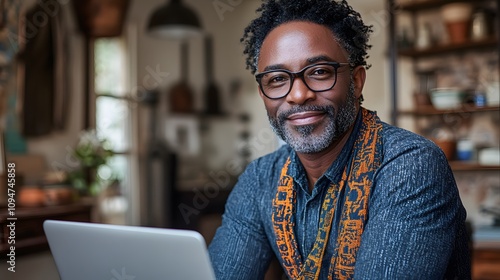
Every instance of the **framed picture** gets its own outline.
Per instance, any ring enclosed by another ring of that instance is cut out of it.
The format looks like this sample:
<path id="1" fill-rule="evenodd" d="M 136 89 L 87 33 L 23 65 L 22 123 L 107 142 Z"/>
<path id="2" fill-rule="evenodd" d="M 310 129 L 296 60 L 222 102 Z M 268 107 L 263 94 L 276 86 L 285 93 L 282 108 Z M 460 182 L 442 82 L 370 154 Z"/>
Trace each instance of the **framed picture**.
<path id="1" fill-rule="evenodd" d="M 199 123 L 197 117 L 185 116 L 175 116 L 166 120 L 166 125 L 165 129 L 166 133 L 166 139 L 168 143 L 170 148 L 174 149 L 179 155 L 184 156 L 194 156 L 199 155 L 200 149 Z"/>

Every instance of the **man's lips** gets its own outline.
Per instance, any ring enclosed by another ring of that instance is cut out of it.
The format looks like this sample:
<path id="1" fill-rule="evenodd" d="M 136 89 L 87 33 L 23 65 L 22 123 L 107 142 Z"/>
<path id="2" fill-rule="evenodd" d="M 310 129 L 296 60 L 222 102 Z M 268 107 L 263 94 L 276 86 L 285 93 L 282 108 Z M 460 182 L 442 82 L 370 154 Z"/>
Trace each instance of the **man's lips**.
<path id="1" fill-rule="evenodd" d="M 310 125 L 318 122 L 324 118 L 325 114 L 325 112 L 321 111 L 307 111 L 303 112 L 293 113 L 286 118 L 289 123 L 296 126 Z"/>

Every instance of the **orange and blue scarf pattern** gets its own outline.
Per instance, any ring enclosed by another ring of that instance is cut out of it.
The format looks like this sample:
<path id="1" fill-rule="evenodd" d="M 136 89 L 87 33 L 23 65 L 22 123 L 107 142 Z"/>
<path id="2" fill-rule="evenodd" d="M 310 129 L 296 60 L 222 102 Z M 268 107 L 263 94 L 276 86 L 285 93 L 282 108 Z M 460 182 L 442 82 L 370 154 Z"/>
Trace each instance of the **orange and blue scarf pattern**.
<path id="1" fill-rule="evenodd" d="M 368 202 L 373 176 L 380 164 L 382 140 L 380 136 L 382 125 L 375 113 L 362 108 L 362 124 L 356 141 L 353 148 L 353 155 L 351 164 L 346 166 L 342 174 L 342 178 L 338 184 L 334 183 L 329 187 L 325 196 L 320 214 L 319 229 L 312 249 L 304 262 L 299 252 L 293 229 L 294 206 L 296 202 L 293 178 L 287 174 L 290 161 L 289 157 L 282 169 L 276 195 L 273 201 L 273 209 L 272 220 L 278 249 L 280 253 L 283 267 L 289 278 L 294 279 L 319 279 L 320 270 L 330 234 L 339 194 L 345 191 L 345 196 L 339 226 L 334 228 L 339 231 L 336 242 L 335 251 L 330 262 L 328 279 L 353 279 L 357 252 L 361 243 L 361 239 L 368 212 Z M 346 167 L 350 166 L 350 170 Z"/>

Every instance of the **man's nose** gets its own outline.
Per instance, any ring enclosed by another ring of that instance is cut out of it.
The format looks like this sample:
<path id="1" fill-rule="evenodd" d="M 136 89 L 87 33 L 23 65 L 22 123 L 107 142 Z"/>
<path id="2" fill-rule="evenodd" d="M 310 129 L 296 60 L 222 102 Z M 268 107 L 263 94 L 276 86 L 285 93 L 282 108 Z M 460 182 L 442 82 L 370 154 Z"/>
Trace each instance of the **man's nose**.
<path id="1" fill-rule="evenodd" d="M 290 92 L 286 97 L 286 101 L 290 103 L 301 105 L 306 103 L 306 102 L 310 100 L 314 100 L 316 97 L 316 93 L 309 89 L 305 83 L 300 77 L 296 77 L 293 82 Z"/>

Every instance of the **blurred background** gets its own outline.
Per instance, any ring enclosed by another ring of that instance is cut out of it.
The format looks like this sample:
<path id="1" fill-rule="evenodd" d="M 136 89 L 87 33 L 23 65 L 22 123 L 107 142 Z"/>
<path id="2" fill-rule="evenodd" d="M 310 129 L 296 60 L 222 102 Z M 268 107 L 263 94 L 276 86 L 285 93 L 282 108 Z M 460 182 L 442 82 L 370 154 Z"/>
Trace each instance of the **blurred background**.
<path id="1" fill-rule="evenodd" d="M 38 0 L 2 0 L 0 5 L 0 75 L 1 165 L 0 206 L 8 209 L 8 188 L 15 188 L 16 214 L 30 222 L 25 231 L 16 233 L 27 241 L 18 245 L 18 251 L 28 254 L 46 247 L 40 223 L 49 218 L 159 227 L 187 228 L 200 231 L 209 243 L 220 221 L 226 199 L 239 175 L 250 161 L 274 150 L 282 144 L 272 131 L 253 76 L 245 67 L 241 37 L 246 26 L 256 16 L 255 11 L 260 5 L 259 0 Z M 454 171 L 477 248 L 500 248 L 500 219 L 499 84 L 498 1 L 407 0 L 403 1 L 381 0 L 365 1 L 348 1 L 373 29 L 367 77 L 364 92 L 364 106 L 377 112 L 384 121 L 415 131 L 435 141 L 445 152 Z M 5 184 L 11 172 L 16 185 Z M 15 163 L 15 170 L 10 170 L 9 164 Z"/>

